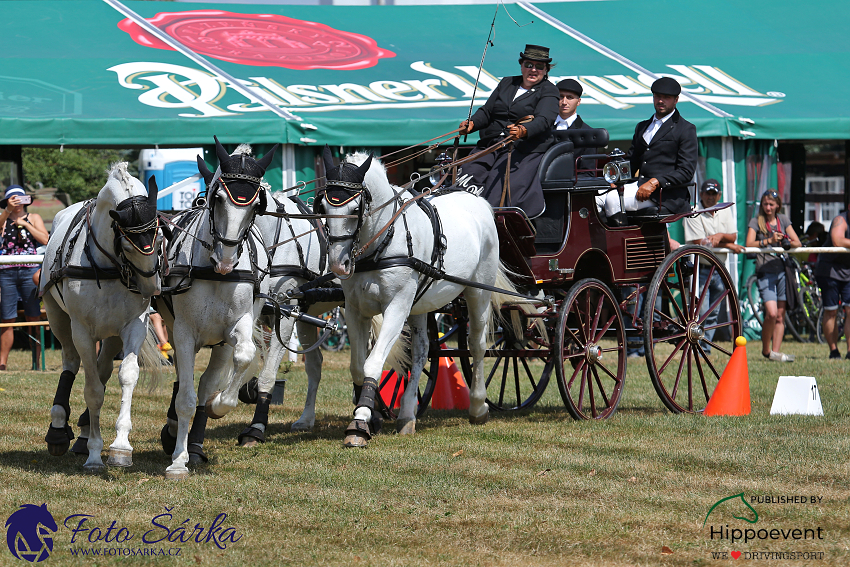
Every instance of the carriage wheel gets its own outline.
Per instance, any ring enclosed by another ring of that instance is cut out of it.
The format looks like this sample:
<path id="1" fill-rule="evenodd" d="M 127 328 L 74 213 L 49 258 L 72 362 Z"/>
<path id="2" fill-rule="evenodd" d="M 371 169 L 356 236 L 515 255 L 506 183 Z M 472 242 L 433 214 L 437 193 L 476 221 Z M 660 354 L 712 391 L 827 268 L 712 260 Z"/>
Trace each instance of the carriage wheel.
<path id="1" fill-rule="evenodd" d="M 742 332 L 740 308 L 731 278 L 716 256 L 701 246 L 684 246 L 667 256 L 653 277 L 644 304 L 644 337 L 649 373 L 654 387 L 665 406 L 673 412 L 699 413 L 703 410 L 732 354 L 733 342 Z M 714 273 L 719 274 L 723 289 L 711 303 L 704 316 L 699 316 L 703 296 L 708 302 L 707 285 Z M 720 309 L 716 323 L 707 329 L 704 322 L 711 309 Z M 698 285 L 699 272 L 707 270 L 708 278 L 705 286 Z M 715 329 L 714 341 L 706 341 L 705 334 L 708 329 Z M 706 346 L 711 346 L 711 354 L 706 353 Z"/>
<path id="2" fill-rule="evenodd" d="M 558 385 L 564 402 L 573 419 L 606 419 L 615 413 L 622 395 L 626 373 L 626 341 L 623 318 L 616 298 L 607 285 L 597 279 L 583 279 L 573 285 L 567 297 L 562 303 L 558 323 L 556 343 L 556 355 L 560 361 L 555 366 Z"/>

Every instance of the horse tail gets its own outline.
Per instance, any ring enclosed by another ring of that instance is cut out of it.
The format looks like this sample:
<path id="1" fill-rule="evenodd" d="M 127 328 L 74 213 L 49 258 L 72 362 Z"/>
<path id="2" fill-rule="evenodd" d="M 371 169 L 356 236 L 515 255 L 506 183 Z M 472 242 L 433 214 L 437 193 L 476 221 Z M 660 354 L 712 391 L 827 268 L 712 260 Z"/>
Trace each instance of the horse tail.
<path id="1" fill-rule="evenodd" d="M 148 325 L 148 331 L 140 349 L 139 355 L 140 377 L 140 384 L 142 380 L 148 383 L 148 392 L 152 393 L 159 387 L 164 375 L 163 368 L 165 361 L 156 341 L 155 336 L 149 322 Z"/>
<path id="2" fill-rule="evenodd" d="M 269 345 L 273 335 L 274 331 L 270 329 L 268 330 L 264 329 L 262 322 L 262 316 L 255 321 L 253 328 L 253 340 L 256 347 L 256 353 L 245 375 L 250 379 L 250 377 L 259 375 L 268 357 L 269 349 Z"/>
<path id="3" fill-rule="evenodd" d="M 412 365 L 410 332 L 405 324 L 405 328 L 395 342 L 386 361 L 398 376 L 406 375 Z M 383 317 L 379 314 L 372 318 L 371 323 L 371 339 L 373 340 L 379 336 L 382 327 Z"/>
<path id="4" fill-rule="evenodd" d="M 515 337 L 523 337 L 525 330 L 523 320 L 523 315 L 535 314 L 539 311 L 532 301 L 504 293 L 492 292 L 490 299 L 490 306 L 493 312 L 494 324 L 488 325 L 487 338 L 487 344 L 494 344 L 494 338 L 495 329 L 500 325 L 510 327 Z M 510 270 L 500 261 L 495 287 L 516 293 L 517 289 L 509 278 Z M 533 320 L 542 337 L 546 337 L 547 333 L 544 321 L 539 317 L 534 317 Z M 513 306 L 517 309 L 508 309 L 509 319 L 504 318 L 502 306 Z"/>

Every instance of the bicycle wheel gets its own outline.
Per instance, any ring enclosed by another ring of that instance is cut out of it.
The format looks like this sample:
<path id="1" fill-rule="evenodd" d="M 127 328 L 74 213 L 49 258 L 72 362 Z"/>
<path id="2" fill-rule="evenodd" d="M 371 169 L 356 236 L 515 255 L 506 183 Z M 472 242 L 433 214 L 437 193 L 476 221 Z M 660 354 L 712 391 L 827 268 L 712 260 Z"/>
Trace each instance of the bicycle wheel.
<path id="1" fill-rule="evenodd" d="M 758 287 L 756 275 L 751 275 L 746 282 L 746 292 L 755 317 L 762 326 L 764 322 L 762 313 L 763 309 L 760 293 Z"/>

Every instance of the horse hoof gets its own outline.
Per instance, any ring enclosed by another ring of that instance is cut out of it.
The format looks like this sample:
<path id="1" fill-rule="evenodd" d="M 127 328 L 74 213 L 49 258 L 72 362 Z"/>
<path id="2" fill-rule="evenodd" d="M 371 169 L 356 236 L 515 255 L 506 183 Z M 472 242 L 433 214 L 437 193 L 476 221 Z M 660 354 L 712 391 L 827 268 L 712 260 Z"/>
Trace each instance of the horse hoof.
<path id="1" fill-rule="evenodd" d="M 473 425 L 483 425 L 489 421 L 489 409 L 483 415 L 475 417 L 470 415 L 469 419 L 469 423 Z"/>
<path id="2" fill-rule="evenodd" d="M 205 406 L 205 412 L 208 417 L 214 419 L 220 419 L 224 417 L 225 413 L 220 414 L 212 410 L 213 404 L 216 399 L 221 393 L 221 391 L 217 391 L 206 401 Z"/>
<path id="3" fill-rule="evenodd" d="M 87 445 L 89 439 L 85 437 L 78 437 L 70 451 L 74 453 L 74 454 L 87 457 L 89 453 Z"/>
<path id="4" fill-rule="evenodd" d="M 170 470 L 167 469 L 165 473 L 165 478 L 168 480 L 185 480 L 189 478 L 190 474 L 188 468 L 184 468 L 180 469 Z"/>
<path id="5" fill-rule="evenodd" d="M 165 454 L 169 455 L 173 454 L 176 448 L 176 443 L 177 441 L 176 436 L 172 436 L 170 432 L 169 426 L 165 424 L 161 431 L 160 437 L 161 441 L 161 445 Z"/>
<path id="6" fill-rule="evenodd" d="M 189 458 L 189 462 L 192 464 L 199 464 L 208 462 L 208 458 L 201 447 L 195 444 L 190 444 L 188 448 Z"/>
<path id="7" fill-rule="evenodd" d="M 132 466 L 132 451 L 116 449 L 110 449 L 107 465 L 119 467 L 128 467 Z"/>
<path id="8" fill-rule="evenodd" d="M 45 437 L 45 441 L 47 444 L 49 454 L 53 456 L 61 456 L 65 454 L 70 446 L 70 442 L 74 437 L 71 427 L 67 425 L 59 428 L 50 425 L 48 432 Z"/>
<path id="9" fill-rule="evenodd" d="M 50 455 L 55 456 L 61 456 L 65 454 L 68 450 L 70 446 L 70 442 L 69 441 L 59 444 L 52 444 L 48 443 L 47 448 Z"/>
<path id="10" fill-rule="evenodd" d="M 403 422 L 397 422 L 396 427 L 398 435 L 411 435 L 415 433 L 416 421 L 411 419 Z"/>
<path id="11" fill-rule="evenodd" d="M 297 432 L 311 432 L 314 427 L 306 423 L 300 422 L 294 422 L 291 427 L 290 431 L 294 433 Z"/>
<path id="12" fill-rule="evenodd" d="M 346 435 L 344 439 L 343 446 L 348 447 L 365 448 L 368 444 L 368 440 L 371 439 L 371 433 L 367 422 L 358 420 L 353 420 L 345 431 Z"/>
<path id="13" fill-rule="evenodd" d="M 252 447 L 265 442 L 264 433 L 261 429 L 249 426 L 238 436 L 238 445 L 242 447 Z"/>
<path id="14" fill-rule="evenodd" d="M 83 467 L 84 472 L 90 474 L 98 474 L 103 473 L 106 467 L 101 463 L 95 464 L 84 464 Z"/>

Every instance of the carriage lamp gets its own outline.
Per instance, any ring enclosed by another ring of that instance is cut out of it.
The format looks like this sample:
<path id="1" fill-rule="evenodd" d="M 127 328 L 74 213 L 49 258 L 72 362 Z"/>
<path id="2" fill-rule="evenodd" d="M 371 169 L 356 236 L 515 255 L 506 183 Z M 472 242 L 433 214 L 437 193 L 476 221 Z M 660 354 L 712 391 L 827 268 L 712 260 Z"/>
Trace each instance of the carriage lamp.
<path id="1" fill-rule="evenodd" d="M 619 148 L 615 148 L 609 155 L 610 161 L 603 166 L 603 176 L 606 182 L 612 183 L 624 182 L 632 178 L 630 161 L 624 158 L 625 154 Z"/>
<path id="2" fill-rule="evenodd" d="M 436 161 L 437 163 L 431 169 L 429 175 L 429 180 L 432 186 L 436 186 L 439 182 L 445 172 L 441 168 L 451 163 L 452 159 L 447 152 L 442 152 L 437 156 Z"/>

